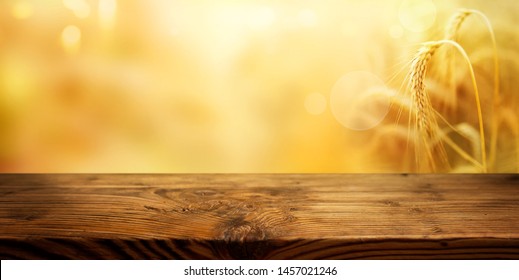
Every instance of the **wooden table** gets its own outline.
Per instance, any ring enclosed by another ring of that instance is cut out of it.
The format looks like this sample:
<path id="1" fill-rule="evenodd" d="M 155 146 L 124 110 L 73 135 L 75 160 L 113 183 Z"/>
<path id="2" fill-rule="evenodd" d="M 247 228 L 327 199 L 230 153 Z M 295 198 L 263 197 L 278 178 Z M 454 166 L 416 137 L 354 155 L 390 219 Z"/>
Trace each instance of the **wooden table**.
<path id="1" fill-rule="evenodd" d="M 102 174 L 0 174 L 0 259 L 277 259 L 465 259 L 496 258 L 519 259 L 519 174 L 489 175 L 330 174 Z"/>

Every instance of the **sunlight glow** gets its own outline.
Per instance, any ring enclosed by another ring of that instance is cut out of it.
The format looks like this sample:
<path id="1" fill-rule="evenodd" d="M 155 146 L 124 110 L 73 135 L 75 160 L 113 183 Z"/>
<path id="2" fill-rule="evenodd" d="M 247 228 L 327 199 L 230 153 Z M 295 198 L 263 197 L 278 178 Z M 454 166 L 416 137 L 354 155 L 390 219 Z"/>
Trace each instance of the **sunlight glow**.
<path id="1" fill-rule="evenodd" d="M 26 19 L 32 16 L 34 12 L 33 5 L 24 1 L 19 1 L 14 4 L 12 8 L 12 14 L 15 18 L 20 19 Z"/>
<path id="2" fill-rule="evenodd" d="M 399 13 L 399 17 L 402 25 L 407 29 L 413 32 L 423 32 L 427 30 L 435 23 L 436 19 L 437 12 L 436 5 L 430 0 L 404 0 L 400 6 Z"/>
<path id="3" fill-rule="evenodd" d="M 85 0 L 63 0 L 63 4 L 74 13 L 77 17 L 82 19 L 87 18 L 90 14 L 91 11 L 90 6 Z"/>

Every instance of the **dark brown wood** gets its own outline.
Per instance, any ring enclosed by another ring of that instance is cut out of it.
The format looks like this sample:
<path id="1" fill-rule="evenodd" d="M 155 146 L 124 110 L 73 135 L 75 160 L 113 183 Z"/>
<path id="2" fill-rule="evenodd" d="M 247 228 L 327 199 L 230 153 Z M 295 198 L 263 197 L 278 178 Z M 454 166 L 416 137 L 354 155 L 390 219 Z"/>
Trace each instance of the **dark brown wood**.
<path id="1" fill-rule="evenodd" d="M 116 175 L 63 174 L 0 174 L 0 258 L 7 259 L 362 259 L 465 259 L 496 258 L 519 259 L 519 174 L 494 175 L 398 174 L 179 174 Z"/>

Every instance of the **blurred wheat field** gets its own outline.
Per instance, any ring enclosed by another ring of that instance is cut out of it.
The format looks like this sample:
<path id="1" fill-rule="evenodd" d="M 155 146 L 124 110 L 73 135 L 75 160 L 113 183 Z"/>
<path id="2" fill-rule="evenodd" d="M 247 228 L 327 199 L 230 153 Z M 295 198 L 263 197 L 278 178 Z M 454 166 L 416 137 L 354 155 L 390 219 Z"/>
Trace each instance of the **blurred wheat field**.
<path id="1" fill-rule="evenodd" d="M 0 172 L 498 172 L 519 172 L 519 104 L 516 78 L 519 74 L 519 38 L 516 26 L 519 4 L 513 0 L 477 1 L 391 0 L 387 1 L 335 0 L 319 1 L 201 0 L 153 1 L 81 0 L 8 0 L 0 2 Z M 496 99 L 495 53 L 489 29 L 482 17 L 475 14 L 456 19 L 462 8 L 481 12 L 491 25 L 497 51 L 498 87 Z M 423 43 L 449 40 L 460 46 L 462 53 L 451 43 L 442 44 L 430 54 L 420 53 Z M 416 55 L 427 55 L 427 63 L 419 63 Z M 476 100 L 474 82 L 480 95 Z"/>

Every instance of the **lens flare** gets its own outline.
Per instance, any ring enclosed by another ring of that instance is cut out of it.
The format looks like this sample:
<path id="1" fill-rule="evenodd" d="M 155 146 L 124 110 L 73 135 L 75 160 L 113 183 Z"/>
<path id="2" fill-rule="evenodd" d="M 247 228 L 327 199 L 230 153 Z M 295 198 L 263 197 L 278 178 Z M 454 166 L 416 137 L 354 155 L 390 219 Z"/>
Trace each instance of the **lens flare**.
<path id="1" fill-rule="evenodd" d="M 370 129 L 380 124 L 388 112 L 390 103 L 390 91 L 379 77 L 367 71 L 354 71 L 346 74 L 339 79 L 335 84 L 332 90 L 330 100 L 330 104 L 333 114 L 339 123 L 345 127 L 354 130 L 365 130 Z"/>

